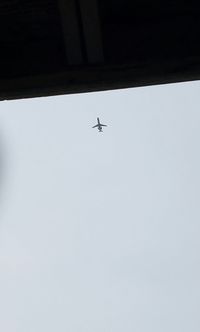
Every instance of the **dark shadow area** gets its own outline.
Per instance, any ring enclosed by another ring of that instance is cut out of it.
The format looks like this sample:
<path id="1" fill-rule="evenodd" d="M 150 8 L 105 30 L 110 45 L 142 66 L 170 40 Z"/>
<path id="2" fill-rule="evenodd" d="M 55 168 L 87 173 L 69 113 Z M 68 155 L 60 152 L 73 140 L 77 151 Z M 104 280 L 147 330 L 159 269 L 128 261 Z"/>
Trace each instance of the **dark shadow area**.
<path id="1" fill-rule="evenodd" d="M 0 4 L 0 40 L 1 44 L 0 61 L 0 99 L 9 99 L 101 90 L 142 86 L 152 84 L 159 84 L 200 79 L 200 46 L 199 42 L 200 28 L 200 3 L 191 1 L 187 3 L 177 0 L 173 1 L 125 0 L 3 0 Z"/>

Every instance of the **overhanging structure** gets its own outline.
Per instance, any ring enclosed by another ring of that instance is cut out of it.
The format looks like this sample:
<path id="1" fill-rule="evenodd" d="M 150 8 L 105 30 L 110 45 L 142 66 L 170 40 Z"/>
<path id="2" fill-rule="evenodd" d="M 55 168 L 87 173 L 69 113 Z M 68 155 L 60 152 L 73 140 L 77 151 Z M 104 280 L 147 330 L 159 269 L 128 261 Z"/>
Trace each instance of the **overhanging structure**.
<path id="1" fill-rule="evenodd" d="M 177 0 L 152 1 L 146 0 L 1 0 L 0 4 L 0 39 L 1 43 L 0 58 L 0 100 L 93 91 L 186 81 L 200 79 L 200 5 L 195 2 L 185 2 Z"/>

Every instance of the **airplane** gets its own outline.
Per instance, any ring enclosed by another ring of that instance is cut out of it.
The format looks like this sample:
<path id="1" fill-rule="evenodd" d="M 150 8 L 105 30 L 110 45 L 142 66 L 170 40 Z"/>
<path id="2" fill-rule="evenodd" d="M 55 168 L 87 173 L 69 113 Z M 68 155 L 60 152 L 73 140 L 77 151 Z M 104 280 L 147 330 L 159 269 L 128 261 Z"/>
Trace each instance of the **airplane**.
<path id="1" fill-rule="evenodd" d="M 105 127 L 107 127 L 107 125 L 101 124 L 99 118 L 97 118 L 97 125 L 96 125 L 91 128 L 94 128 L 98 127 L 99 132 L 103 132 L 102 129 L 103 125 Z"/>

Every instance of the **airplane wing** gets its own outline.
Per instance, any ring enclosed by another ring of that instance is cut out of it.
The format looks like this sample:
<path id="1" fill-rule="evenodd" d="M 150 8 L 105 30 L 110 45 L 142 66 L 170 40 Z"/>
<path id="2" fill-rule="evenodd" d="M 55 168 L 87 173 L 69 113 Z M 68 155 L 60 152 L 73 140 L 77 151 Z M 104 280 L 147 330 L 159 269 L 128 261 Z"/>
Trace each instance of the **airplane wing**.
<path id="1" fill-rule="evenodd" d="M 107 125 L 101 124 L 99 125 L 107 127 Z"/>
<path id="2" fill-rule="evenodd" d="M 95 128 L 99 126 L 98 124 L 94 126 L 91 128 Z"/>

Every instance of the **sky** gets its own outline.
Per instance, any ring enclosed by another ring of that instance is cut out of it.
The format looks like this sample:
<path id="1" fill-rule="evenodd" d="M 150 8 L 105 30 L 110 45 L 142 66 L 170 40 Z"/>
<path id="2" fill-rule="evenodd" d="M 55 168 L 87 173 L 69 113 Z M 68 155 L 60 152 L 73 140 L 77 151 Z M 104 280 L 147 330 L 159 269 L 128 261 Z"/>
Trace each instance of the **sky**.
<path id="1" fill-rule="evenodd" d="M 185 83 L 73 95 L 0 102 L 0 330 L 6 332 L 134 332 L 200 332 L 200 243 L 199 239 L 200 229 L 200 157 L 199 153 L 200 133 L 200 82 Z M 97 116 L 107 126 L 102 134 L 92 128 L 96 123 Z"/>

